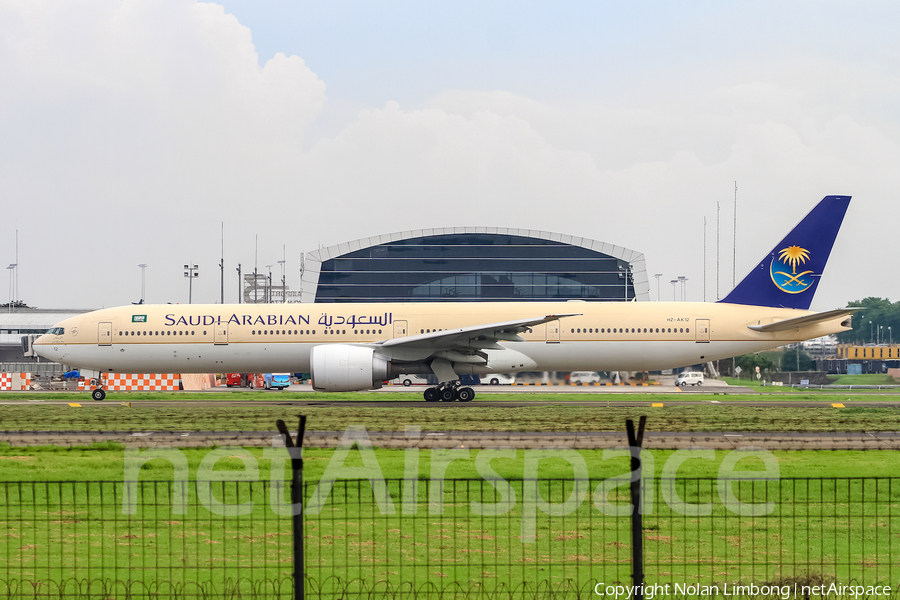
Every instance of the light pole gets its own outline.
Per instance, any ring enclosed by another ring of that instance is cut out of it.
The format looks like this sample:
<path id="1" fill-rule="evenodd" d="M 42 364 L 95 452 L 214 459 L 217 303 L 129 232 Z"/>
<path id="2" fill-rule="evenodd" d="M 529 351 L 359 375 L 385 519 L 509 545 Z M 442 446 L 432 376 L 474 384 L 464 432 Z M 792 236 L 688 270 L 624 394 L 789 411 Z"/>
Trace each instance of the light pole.
<path id="1" fill-rule="evenodd" d="M 660 278 L 663 274 L 655 274 L 654 276 L 657 280 L 657 302 L 661 301 L 660 300 Z"/>
<path id="2" fill-rule="evenodd" d="M 276 262 L 281 265 L 282 299 L 282 303 L 286 303 L 286 285 L 285 268 L 286 260 L 280 260 Z"/>
<path id="3" fill-rule="evenodd" d="M 138 265 L 141 269 L 141 295 L 140 304 L 143 304 L 145 300 L 145 270 L 148 265 L 143 263 Z"/>
<path id="4" fill-rule="evenodd" d="M 870 329 L 870 344 L 873 343 L 874 338 L 872 321 L 870 320 L 869 319 Z"/>
<path id="5" fill-rule="evenodd" d="M 193 265 L 185 264 L 184 267 L 184 277 L 189 278 L 189 304 L 193 303 L 192 302 L 192 282 L 193 278 L 199 277 L 198 265 L 194 264 Z"/>
<path id="6" fill-rule="evenodd" d="M 10 272 L 9 295 L 8 312 L 12 312 L 12 308 L 14 303 L 15 289 L 14 285 L 15 277 L 15 271 L 17 267 L 17 263 L 11 263 L 7 268 Z"/>
<path id="7" fill-rule="evenodd" d="M 673 286 L 673 302 L 676 301 L 676 286 L 678 282 L 677 278 L 670 281 L 670 282 Z"/>
<path id="8" fill-rule="evenodd" d="M 271 303 L 271 299 L 272 281 L 271 269 L 274 265 L 270 264 L 265 266 L 268 270 L 267 285 L 266 299 L 266 303 Z"/>
<path id="9" fill-rule="evenodd" d="M 888 326 L 889 334 L 889 345 L 893 345 L 892 336 L 892 330 L 891 326 Z"/>
<path id="10" fill-rule="evenodd" d="M 687 278 L 683 276 L 678 276 L 677 279 L 678 281 L 681 285 L 681 301 L 685 301 L 685 283 L 687 280 Z"/>
<path id="11" fill-rule="evenodd" d="M 243 289 L 241 277 L 241 265 L 239 262 L 236 270 L 238 274 L 239 293 L 238 296 L 238 304 L 242 304 L 242 295 Z"/>
<path id="12" fill-rule="evenodd" d="M 883 331 L 884 327 L 879 325 L 878 328 L 878 345 L 883 344 L 884 339 L 883 335 Z"/>

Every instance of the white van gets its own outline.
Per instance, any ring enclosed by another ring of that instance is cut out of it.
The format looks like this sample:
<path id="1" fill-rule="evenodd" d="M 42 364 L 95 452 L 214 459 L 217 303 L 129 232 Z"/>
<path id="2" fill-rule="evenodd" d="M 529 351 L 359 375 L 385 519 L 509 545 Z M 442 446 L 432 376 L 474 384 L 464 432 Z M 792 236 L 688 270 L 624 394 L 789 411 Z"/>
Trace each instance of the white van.
<path id="1" fill-rule="evenodd" d="M 493 373 L 495 374 L 480 375 L 480 381 L 482 385 L 488 384 L 493 385 L 513 385 L 516 381 L 515 376 L 501 373 Z"/>
<path id="2" fill-rule="evenodd" d="M 428 383 L 427 376 L 414 374 L 402 374 L 390 382 L 394 385 L 402 385 L 406 387 L 414 385 L 427 385 Z"/>
<path id="3" fill-rule="evenodd" d="M 601 382 L 601 378 L 597 372 L 576 371 L 578 372 L 571 372 L 569 378 L 569 384 L 586 384 L 599 383 Z"/>
<path id="4" fill-rule="evenodd" d="M 701 386 L 704 381 L 704 374 L 701 372 L 684 371 L 676 376 L 675 385 L 683 387 L 688 385 L 697 386 Z"/>

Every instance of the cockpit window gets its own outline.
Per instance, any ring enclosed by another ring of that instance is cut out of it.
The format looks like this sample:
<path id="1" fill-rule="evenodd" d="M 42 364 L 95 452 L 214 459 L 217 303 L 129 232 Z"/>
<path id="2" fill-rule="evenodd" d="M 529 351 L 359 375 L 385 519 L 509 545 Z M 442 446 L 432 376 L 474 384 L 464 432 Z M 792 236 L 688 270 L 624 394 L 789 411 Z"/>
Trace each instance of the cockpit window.
<path id="1" fill-rule="evenodd" d="M 55 327 L 50 329 L 45 333 L 48 335 L 63 335 L 64 333 L 64 328 L 62 327 Z"/>

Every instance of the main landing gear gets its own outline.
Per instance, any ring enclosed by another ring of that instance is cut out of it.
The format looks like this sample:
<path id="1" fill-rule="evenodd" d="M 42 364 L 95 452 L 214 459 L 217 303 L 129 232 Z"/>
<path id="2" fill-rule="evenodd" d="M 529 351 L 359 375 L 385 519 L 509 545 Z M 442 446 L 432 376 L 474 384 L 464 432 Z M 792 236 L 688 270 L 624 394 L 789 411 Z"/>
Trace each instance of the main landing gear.
<path id="1" fill-rule="evenodd" d="M 91 395 L 93 400 L 98 401 L 103 401 L 106 396 L 105 390 L 100 387 L 95 388 L 97 389 L 92 390 Z"/>
<path id="2" fill-rule="evenodd" d="M 460 382 L 455 382 L 443 383 L 436 387 L 432 387 L 425 390 L 424 394 L 424 399 L 428 402 L 435 402 L 439 401 L 446 402 L 452 402 L 456 401 L 465 402 L 469 402 L 473 400 L 475 396 L 474 390 L 469 387 L 460 387 Z"/>

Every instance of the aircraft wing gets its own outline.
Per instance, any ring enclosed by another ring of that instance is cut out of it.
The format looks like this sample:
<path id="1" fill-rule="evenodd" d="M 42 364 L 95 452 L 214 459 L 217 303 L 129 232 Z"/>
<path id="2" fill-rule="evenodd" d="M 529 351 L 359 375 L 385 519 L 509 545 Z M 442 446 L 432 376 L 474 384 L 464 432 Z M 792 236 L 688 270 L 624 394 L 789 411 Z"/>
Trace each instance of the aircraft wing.
<path id="1" fill-rule="evenodd" d="M 861 310 L 863 308 L 843 308 L 814 314 L 805 316 L 788 319 L 767 324 L 749 325 L 748 328 L 755 331 L 764 332 L 776 332 L 789 330 L 821 322 L 830 321 L 843 316 L 849 315 Z"/>
<path id="2" fill-rule="evenodd" d="M 497 341 L 525 341 L 518 335 L 532 327 L 562 318 L 580 315 L 576 313 L 570 314 L 560 314 L 459 328 L 450 329 L 388 340 L 378 344 L 380 347 L 407 348 L 442 350 L 461 347 L 466 348 L 499 348 Z"/>

